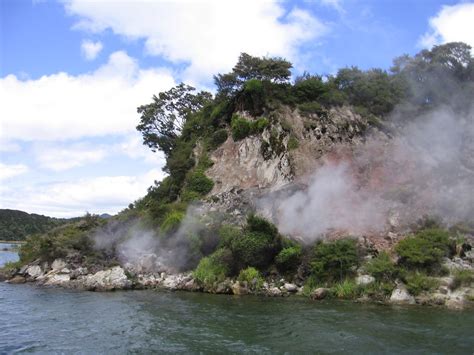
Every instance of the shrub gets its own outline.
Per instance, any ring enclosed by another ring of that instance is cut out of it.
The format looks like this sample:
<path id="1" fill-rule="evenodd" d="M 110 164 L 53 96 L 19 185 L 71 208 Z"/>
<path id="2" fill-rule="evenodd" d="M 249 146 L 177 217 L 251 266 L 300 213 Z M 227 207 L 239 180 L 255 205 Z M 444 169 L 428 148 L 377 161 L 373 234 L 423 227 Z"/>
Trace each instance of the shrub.
<path id="1" fill-rule="evenodd" d="M 429 277 L 425 274 L 418 272 L 408 273 L 404 278 L 406 285 L 407 289 L 409 293 L 415 296 L 423 292 L 427 292 L 433 290 L 438 286 L 438 282 L 433 278 Z"/>
<path id="2" fill-rule="evenodd" d="M 259 271 L 253 267 L 248 267 L 248 268 L 241 270 L 238 277 L 238 281 L 241 282 L 246 282 L 249 288 L 253 289 L 254 290 L 259 290 L 262 286 L 264 282 L 264 280 Z"/>
<path id="3" fill-rule="evenodd" d="M 297 269 L 301 262 L 302 251 L 300 246 L 293 246 L 282 249 L 275 259 L 276 265 L 280 272 L 293 272 Z"/>
<path id="4" fill-rule="evenodd" d="M 318 99 L 321 95 L 327 91 L 326 85 L 325 84 L 320 77 L 313 76 L 309 77 L 303 79 L 305 80 L 300 80 L 296 82 L 292 89 L 293 94 L 298 102 L 303 102 L 314 101 Z"/>
<path id="5" fill-rule="evenodd" d="M 389 255 L 385 252 L 381 252 L 377 257 L 369 261 L 364 267 L 366 271 L 380 281 L 388 281 L 394 279 L 398 275 L 398 270 L 396 266 L 392 261 Z"/>
<path id="6" fill-rule="evenodd" d="M 174 211 L 169 212 L 166 216 L 162 224 L 161 225 L 161 230 L 165 233 L 170 233 L 176 231 L 181 223 L 185 216 L 184 212 L 174 210 Z"/>
<path id="7" fill-rule="evenodd" d="M 247 221 L 247 225 L 246 229 L 252 232 L 260 232 L 272 238 L 274 238 L 278 236 L 278 231 L 277 227 L 268 221 L 266 219 L 253 214 L 252 214 L 248 216 Z"/>
<path id="8" fill-rule="evenodd" d="M 186 189 L 193 191 L 202 195 L 209 193 L 212 189 L 215 183 L 205 175 L 203 171 L 197 170 L 188 175 L 187 180 Z"/>
<path id="9" fill-rule="evenodd" d="M 454 279 L 453 288 L 457 288 L 461 286 L 470 286 L 470 284 L 474 282 L 474 271 L 465 269 L 463 270 L 456 270 L 454 274 Z"/>
<path id="10" fill-rule="evenodd" d="M 236 141 L 237 141 L 245 138 L 250 134 L 251 126 L 250 122 L 244 118 L 241 117 L 235 114 L 234 114 L 232 118 L 231 124 L 232 136 L 235 142 Z"/>
<path id="11" fill-rule="evenodd" d="M 353 269 L 359 264 L 359 256 L 356 241 L 352 239 L 343 239 L 330 242 L 319 242 L 315 245 L 311 265 L 311 271 L 314 276 L 321 280 L 328 281 L 332 281 L 337 280 L 342 281 L 348 276 L 353 273 Z"/>
<path id="12" fill-rule="evenodd" d="M 216 148 L 222 144 L 227 140 L 228 136 L 228 134 L 226 130 L 224 129 L 219 129 L 213 133 L 211 140 L 211 144 L 212 148 Z"/>
<path id="13" fill-rule="evenodd" d="M 352 280 L 346 279 L 342 282 L 340 282 L 335 285 L 331 290 L 334 295 L 338 298 L 345 299 L 353 299 L 359 296 L 359 289 L 358 285 Z"/>
<path id="14" fill-rule="evenodd" d="M 232 258 L 230 251 L 226 249 L 219 249 L 209 256 L 202 259 L 193 273 L 193 276 L 200 285 L 209 287 L 213 285 L 215 282 L 219 282 L 223 281 L 229 272 L 228 262 L 229 263 L 231 262 L 228 260 Z"/>
<path id="15" fill-rule="evenodd" d="M 264 129 L 269 126 L 269 122 L 267 118 L 262 117 L 250 123 L 250 134 L 255 134 L 263 132 Z"/>
<path id="16" fill-rule="evenodd" d="M 247 226 L 242 231 L 232 227 L 221 228 L 220 232 L 221 238 L 221 246 L 229 248 L 232 252 L 235 263 L 235 270 L 240 270 L 252 266 L 261 269 L 268 267 L 281 249 L 281 238 L 276 227 L 265 219 L 252 215 L 248 217 Z"/>
<path id="17" fill-rule="evenodd" d="M 448 232 L 441 229 L 428 229 L 419 232 L 414 236 L 405 238 L 398 243 L 395 249 L 400 257 L 400 263 L 408 267 L 419 268 L 433 268 L 438 267 L 443 256 L 449 255 L 451 249 L 452 243 L 449 239 L 449 235 Z"/>
<path id="18" fill-rule="evenodd" d="M 376 300 L 384 300 L 388 298 L 392 293 L 396 286 L 394 282 L 386 281 L 378 281 L 367 284 L 361 287 L 361 293 L 368 296 L 370 298 Z"/>

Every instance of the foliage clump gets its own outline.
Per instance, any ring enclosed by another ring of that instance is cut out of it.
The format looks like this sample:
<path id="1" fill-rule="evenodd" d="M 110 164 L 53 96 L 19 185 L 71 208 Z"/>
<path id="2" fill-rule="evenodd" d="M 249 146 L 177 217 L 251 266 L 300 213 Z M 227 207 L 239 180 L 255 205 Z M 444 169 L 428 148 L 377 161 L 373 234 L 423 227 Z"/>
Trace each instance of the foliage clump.
<path id="1" fill-rule="evenodd" d="M 256 268 L 252 267 L 248 267 L 248 268 L 241 270 L 238 276 L 237 280 L 240 282 L 245 282 L 250 289 L 255 290 L 259 290 L 262 286 L 264 282 L 264 280 L 260 273 Z"/>
<path id="2" fill-rule="evenodd" d="M 453 243 L 449 237 L 449 232 L 438 228 L 426 229 L 419 232 L 414 235 L 401 240 L 397 245 L 395 249 L 400 257 L 399 263 L 409 268 L 433 269 L 439 267 L 442 259 L 445 256 L 449 256 L 453 247 Z"/>
<path id="3" fill-rule="evenodd" d="M 302 248 L 298 245 L 294 245 L 296 246 L 291 246 L 283 249 L 279 252 L 275 259 L 275 263 L 279 271 L 283 273 L 291 272 L 295 272 L 298 267 L 301 263 L 302 259 Z"/>
<path id="4" fill-rule="evenodd" d="M 311 264 L 311 272 L 313 276 L 322 281 L 328 282 L 341 281 L 352 275 L 354 273 L 354 269 L 359 265 L 360 259 L 356 241 L 353 239 L 342 239 L 330 242 L 319 242 L 314 246 Z"/>
<path id="5" fill-rule="evenodd" d="M 399 272 L 398 268 L 392 260 L 387 252 L 381 252 L 374 258 L 367 263 L 364 267 L 366 272 L 373 276 L 376 280 L 381 281 L 387 281 L 392 280 L 396 278 Z"/>
<path id="6" fill-rule="evenodd" d="M 201 259 L 197 267 L 193 273 L 193 276 L 198 283 L 203 286 L 209 287 L 213 285 L 214 283 L 223 281 L 229 272 L 228 264 L 230 263 L 228 260 L 232 258 L 230 250 L 223 248 L 217 250 L 209 256 Z"/>

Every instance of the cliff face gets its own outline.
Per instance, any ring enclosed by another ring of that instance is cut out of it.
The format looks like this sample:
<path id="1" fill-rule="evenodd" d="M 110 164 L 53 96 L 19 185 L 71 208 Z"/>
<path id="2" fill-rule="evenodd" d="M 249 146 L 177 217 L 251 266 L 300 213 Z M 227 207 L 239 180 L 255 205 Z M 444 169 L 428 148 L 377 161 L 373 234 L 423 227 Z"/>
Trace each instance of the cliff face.
<path id="1" fill-rule="evenodd" d="M 214 164 L 206 174 L 215 181 L 215 185 L 210 195 L 218 195 L 237 190 L 259 189 L 263 192 L 273 192 L 281 189 L 291 183 L 304 184 L 321 162 L 329 153 L 342 150 L 364 142 L 363 133 L 367 126 L 367 121 L 348 107 L 330 109 L 325 115 L 311 115 L 307 117 L 301 116 L 298 112 L 285 108 L 280 111 L 270 126 L 260 135 L 251 136 L 239 141 L 234 141 L 231 137 L 210 156 Z"/>

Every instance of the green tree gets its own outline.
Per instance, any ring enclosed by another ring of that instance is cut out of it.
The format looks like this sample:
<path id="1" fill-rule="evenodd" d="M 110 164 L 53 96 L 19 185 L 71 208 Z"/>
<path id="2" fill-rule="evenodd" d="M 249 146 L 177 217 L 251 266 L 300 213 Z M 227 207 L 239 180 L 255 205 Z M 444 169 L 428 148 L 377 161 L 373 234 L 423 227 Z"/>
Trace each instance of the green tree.
<path id="1" fill-rule="evenodd" d="M 174 148 L 176 144 L 176 139 L 180 134 L 183 129 L 185 123 L 189 116 L 203 108 L 205 104 L 211 100 L 212 96 L 210 93 L 202 91 L 195 94 L 193 87 L 181 83 L 177 86 L 167 91 L 159 93 L 158 96 L 154 95 L 152 103 L 138 107 L 137 111 L 141 116 L 139 125 L 135 128 L 143 134 L 143 142 L 154 151 L 161 150 L 168 156 Z"/>

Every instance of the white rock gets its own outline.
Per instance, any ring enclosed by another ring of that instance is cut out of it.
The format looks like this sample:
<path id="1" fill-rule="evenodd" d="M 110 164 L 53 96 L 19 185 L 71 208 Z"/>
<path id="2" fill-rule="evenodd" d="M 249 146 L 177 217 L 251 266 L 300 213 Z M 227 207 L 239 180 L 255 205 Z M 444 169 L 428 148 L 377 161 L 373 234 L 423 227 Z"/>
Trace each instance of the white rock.
<path id="1" fill-rule="evenodd" d="M 281 296 L 282 293 L 280 289 L 276 287 L 272 287 L 268 290 L 268 294 L 271 296 Z"/>
<path id="2" fill-rule="evenodd" d="M 51 268 L 53 269 L 51 270 L 60 270 L 66 267 L 66 263 L 61 259 L 56 259 L 52 264 Z"/>
<path id="3" fill-rule="evenodd" d="M 283 287 L 287 290 L 286 291 L 293 293 L 298 291 L 298 287 L 294 284 L 290 283 L 285 283 Z"/>
<path id="4" fill-rule="evenodd" d="M 400 285 L 392 292 L 390 299 L 391 304 L 392 303 L 399 304 L 414 304 L 415 302 L 415 298 L 411 295 L 409 293 L 405 287 L 406 286 Z"/>
<path id="5" fill-rule="evenodd" d="M 40 266 L 36 265 L 30 265 L 26 270 L 26 274 L 27 274 L 31 277 L 37 279 L 35 278 L 39 277 L 43 275 L 43 272 Z"/>
<path id="6" fill-rule="evenodd" d="M 367 285 L 374 282 L 375 280 L 375 278 L 373 276 L 369 275 L 361 275 L 356 278 L 356 284 L 359 285 Z"/>
<path id="7" fill-rule="evenodd" d="M 48 277 L 46 283 L 45 281 L 45 285 L 58 285 L 56 286 L 62 285 L 69 282 L 70 280 L 70 276 L 67 274 L 52 274 L 51 277 Z"/>
<path id="8" fill-rule="evenodd" d="M 132 283 L 128 279 L 126 275 L 124 270 L 120 266 L 116 266 L 111 269 L 100 271 L 92 275 L 87 275 L 84 279 L 84 286 L 89 289 L 105 290 L 124 289 L 130 287 Z"/>

